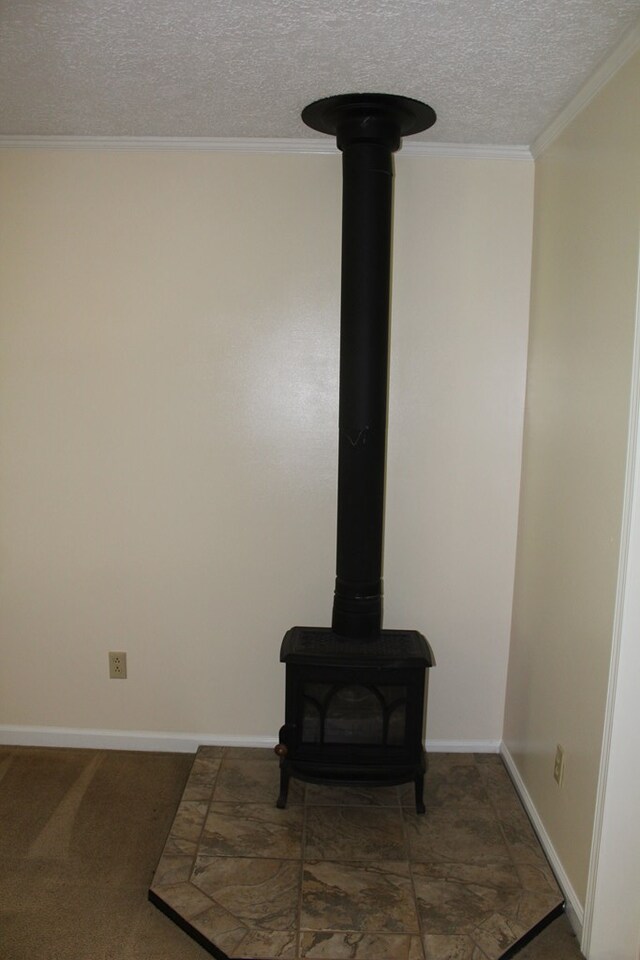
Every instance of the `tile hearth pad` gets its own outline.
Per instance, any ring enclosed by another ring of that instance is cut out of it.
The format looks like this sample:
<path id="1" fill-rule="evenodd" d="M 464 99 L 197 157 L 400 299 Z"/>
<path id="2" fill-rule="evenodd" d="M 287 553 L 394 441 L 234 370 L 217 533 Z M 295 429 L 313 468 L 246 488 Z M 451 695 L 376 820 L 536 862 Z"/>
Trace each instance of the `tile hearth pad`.
<path id="1" fill-rule="evenodd" d="M 426 816 L 415 814 L 413 784 L 397 787 L 336 787 L 291 781 L 287 810 L 276 809 L 279 781 L 278 759 L 266 749 L 200 747 L 149 892 L 150 899 L 216 958 L 239 960 L 496 960 L 506 957 L 563 910 L 562 895 L 500 757 L 496 755 L 431 754 L 425 784 Z"/>

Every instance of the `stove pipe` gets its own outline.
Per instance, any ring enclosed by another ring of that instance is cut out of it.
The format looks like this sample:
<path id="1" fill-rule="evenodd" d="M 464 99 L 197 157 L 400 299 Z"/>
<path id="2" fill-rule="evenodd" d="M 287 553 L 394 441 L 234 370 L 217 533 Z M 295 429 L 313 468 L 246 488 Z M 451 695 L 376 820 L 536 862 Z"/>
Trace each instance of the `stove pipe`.
<path id="1" fill-rule="evenodd" d="M 435 123 L 436 113 L 427 105 L 413 99 L 383 94 L 349 94 L 319 100 L 304 108 L 301 119 L 314 130 L 335 135 L 343 157 L 343 193 L 340 364 L 337 557 L 332 631 L 340 636 L 359 639 L 379 637 L 382 625 L 382 565 L 387 407 L 391 240 L 392 234 L 393 153 L 400 147 L 401 137 L 425 130 Z"/>

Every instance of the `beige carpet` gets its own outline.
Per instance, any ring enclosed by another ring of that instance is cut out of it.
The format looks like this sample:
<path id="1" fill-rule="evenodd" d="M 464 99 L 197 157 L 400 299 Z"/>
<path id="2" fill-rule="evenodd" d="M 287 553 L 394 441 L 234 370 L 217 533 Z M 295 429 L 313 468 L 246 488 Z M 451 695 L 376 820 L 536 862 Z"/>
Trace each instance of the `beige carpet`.
<path id="1" fill-rule="evenodd" d="M 204 960 L 208 953 L 147 901 L 147 894 L 194 760 L 191 755 L 134 753 L 106 751 L 0 747 L 0 960 Z M 579 960 L 581 955 L 565 918 L 561 917 L 517 955 L 524 960 Z M 450 960 L 459 960 L 458 954 L 452 954 Z"/>

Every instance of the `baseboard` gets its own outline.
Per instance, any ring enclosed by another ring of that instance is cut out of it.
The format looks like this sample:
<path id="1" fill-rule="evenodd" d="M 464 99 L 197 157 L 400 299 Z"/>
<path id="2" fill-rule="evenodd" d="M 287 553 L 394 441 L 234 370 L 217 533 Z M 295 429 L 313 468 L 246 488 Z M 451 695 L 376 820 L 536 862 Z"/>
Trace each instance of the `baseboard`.
<path id="1" fill-rule="evenodd" d="M 436 753 L 487 753 L 496 754 L 500 752 L 501 741 L 497 740 L 433 740 L 427 739 L 425 745 L 427 752 Z"/>
<path id="2" fill-rule="evenodd" d="M 541 845 L 554 872 L 559 885 L 565 897 L 567 915 L 580 943 L 582 936 L 582 931 L 584 920 L 584 909 L 566 873 L 559 857 L 538 814 L 534 804 L 507 746 L 502 741 L 499 751 L 520 798 L 530 819 Z"/>
<path id="3" fill-rule="evenodd" d="M 0 744 L 7 745 L 85 748 L 160 752 L 195 753 L 200 745 L 252 747 L 274 747 L 277 741 L 275 737 L 214 735 L 202 733 L 181 733 L 146 731 L 102 730 L 78 728 L 46 727 L 0 725 Z"/>
<path id="4" fill-rule="evenodd" d="M 144 731 L 104 730 L 76 728 L 0 725 L 0 745 L 62 747 L 142 751 L 195 753 L 199 746 L 208 745 L 271 748 L 277 743 L 275 736 L 240 736 L 200 733 L 181 733 Z M 500 740 L 426 740 L 426 750 L 433 753 L 498 753 L 500 749 Z"/>

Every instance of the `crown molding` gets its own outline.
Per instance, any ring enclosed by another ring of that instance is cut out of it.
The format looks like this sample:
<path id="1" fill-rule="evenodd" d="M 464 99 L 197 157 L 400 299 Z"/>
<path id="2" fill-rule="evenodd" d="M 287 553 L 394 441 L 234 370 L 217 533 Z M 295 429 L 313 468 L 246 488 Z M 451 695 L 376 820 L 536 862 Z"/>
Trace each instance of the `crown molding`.
<path id="1" fill-rule="evenodd" d="M 216 152 L 242 154 L 337 154 L 335 143 L 331 138 L 318 139 L 306 138 L 293 139 L 279 138 L 210 138 L 188 137 L 105 137 L 83 136 L 22 136 L 0 135 L 0 149 L 47 150 L 188 151 Z M 520 145 L 455 144 L 411 141 L 403 144 L 402 155 L 413 157 L 444 157 L 449 158 L 531 160 L 532 156 L 528 147 Z"/>
<path id="2" fill-rule="evenodd" d="M 117 136 L 70 136 L 64 135 L 38 136 L 28 135 L 22 136 L 0 135 L 0 148 L 22 149 L 99 150 L 130 151 L 176 151 L 262 154 L 319 153 L 329 154 L 335 152 L 335 144 L 330 140 L 271 138 L 162 137 L 148 136 L 137 137 Z"/>
<path id="3" fill-rule="evenodd" d="M 536 159 L 564 130 L 573 120 L 599 92 L 613 76 L 640 47 L 640 20 L 636 25 L 628 31 L 610 54 L 603 60 L 576 94 L 557 116 L 532 143 L 530 149 L 532 157 Z"/>
<path id="4" fill-rule="evenodd" d="M 407 156 L 456 158 L 469 159 L 491 159 L 526 160 L 530 162 L 533 158 L 529 147 L 525 145 L 504 145 L 426 142 L 410 141 L 402 144 L 402 153 Z"/>

